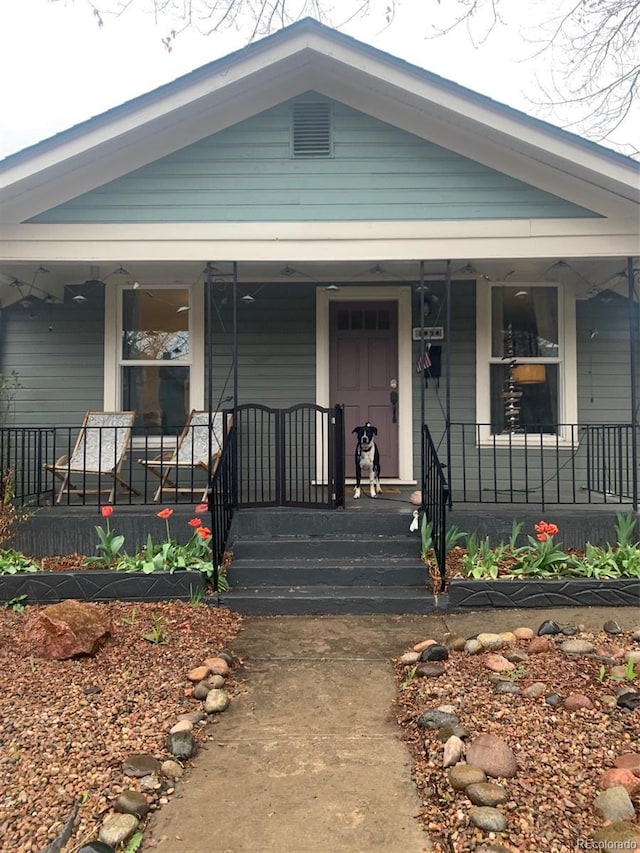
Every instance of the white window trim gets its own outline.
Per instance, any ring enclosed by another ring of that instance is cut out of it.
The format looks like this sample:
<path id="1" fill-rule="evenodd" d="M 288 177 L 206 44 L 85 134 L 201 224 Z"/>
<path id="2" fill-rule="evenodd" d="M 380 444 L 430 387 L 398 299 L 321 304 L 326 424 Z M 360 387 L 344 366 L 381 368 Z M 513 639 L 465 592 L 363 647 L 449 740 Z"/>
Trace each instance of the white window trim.
<path id="1" fill-rule="evenodd" d="M 338 291 L 328 291 L 323 288 L 316 289 L 316 399 L 318 405 L 328 408 L 330 391 L 329 352 L 330 337 L 329 323 L 330 303 L 341 301 L 392 301 L 398 303 L 398 339 L 399 401 L 398 405 L 399 475 L 397 479 L 382 478 L 386 483 L 412 484 L 416 482 L 413 471 L 413 412 L 412 387 L 413 366 L 411 334 L 412 330 L 411 291 L 410 286 L 390 286 L 364 287 L 343 287 Z"/>
<path id="2" fill-rule="evenodd" d="M 576 302 L 575 291 L 572 287 L 556 281 L 532 282 L 521 282 L 503 281 L 489 282 L 478 280 L 476 284 L 476 423 L 480 425 L 477 434 L 478 446 L 530 446 L 532 437 L 517 434 L 493 435 L 490 430 L 490 364 L 499 360 L 491 355 L 491 289 L 496 286 L 505 287 L 555 287 L 558 294 L 559 344 L 560 358 L 535 358 L 536 363 L 559 364 L 558 391 L 558 420 L 565 428 L 561 428 L 558 435 L 541 436 L 542 445 L 556 448 L 558 444 L 572 447 L 576 439 L 572 442 L 570 425 L 578 423 L 576 319 Z"/>
<path id="3" fill-rule="evenodd" d="M 169 285 L 149 284 L 149 288 L 154 290 L 183 288 L 189 292 L 189 322 L 191 335 L 189 358 L 179 362 L 190 368 L 190 409 L 204 409 L 205 378 L 204 373 L 205 349 L 204 298 L 204 281 L 190 284 L 173 284 Z M 106 287 L 105 300 L 104 369 L 103 402 L 105 412 L 121 409 L 121 379 L 119 350 L 121 343 L 122 305 L 122 292 L 132 287 L 128 285 Z M 154 440 L 159 445 L 161 438 L 134 438 L 131 446 L 154 446 Z M 142 362 L 131 361 L 132 367 Z"/>

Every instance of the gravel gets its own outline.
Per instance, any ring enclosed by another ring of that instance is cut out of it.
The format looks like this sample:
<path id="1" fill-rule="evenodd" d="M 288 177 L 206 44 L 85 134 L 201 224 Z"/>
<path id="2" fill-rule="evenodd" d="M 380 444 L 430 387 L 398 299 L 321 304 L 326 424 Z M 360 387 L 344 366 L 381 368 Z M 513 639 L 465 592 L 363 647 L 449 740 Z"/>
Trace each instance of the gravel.
<path id="1" fill-rule="evenodd" d="M 122 762 L 132 754 L 149 752 L 161 760 L 167 759 L 167 734 L 179 716 L 202 706 L 191 698 L 187 672 L 222 649 L 230 649 L 241 625 L 241 617 L 226 610 L 179 601 L 159 604 L 96 604 L 111 616 L 115 634 L 95 656 L 62 661 L 43 660 L 26 647 L 23 636 L 24 621 L 38 608 L 30 607 L 22 614 L 4 606 L 0 611 L 0 846 L 3 852 L 40 853 L 59 836 L 76 803 L 80 803 L 71 839 L 62 850 L 71 851 L 97 837 L 100 825 L 121 793 L 136 786 L 137 781 L 123 775 Z M 216 718 L 195 726 L 193 733 L 199 745 L 213 736 Z M 167 645 L 156 645 L 142 638 L 160 625 L 167 638 Z M 232 693 L 242 673 L 242 662 L 237 660 L 224 688 Z M 158 798 L 172 796 L 168 781 L 161 791 L 148 793 L 151 811 L 158 807 Z"/>
<path id="2" fill-rule="evenodd" d="M 485 663 L 486 652 L 476 655 L 453 651 L 445 664 L 445 673 L 437 678 L 412 678 L 410 665 L 399 660 L 396 665 L 397 687 L 396 709 L 402 736 L 413 758 L 413 775 L 422 803 L 419 819 L 430 837 L 435 853 L 456 853 L 474 850 L 482 844 L 500 844 L 505 850 L 567 853 L 580 847 L 579 839 L 592 839 L 594 831 L 604 823 L 593 807 L 603 771 L 613 768 L 616 757 L 623 753 L 640 751 L 640 709 L 628 713 L 615 706 L 616 696 L 623 686 L 640 690 L 640 678 L 631 683 L 602 678 L 599 660 L 565 654 L 554 646 L 551 652 L 531 656 L 511 674 L 511 682 L 521 690 L 518 695 L 497 693 Z M 499 808 L 506 818 L 506 830 L 492 834 L 475 827 L 470 818 L 472 804 L 463 792 L 452 789 L 443 766 L 444 743 L 438 738 L 438 730 L 421 727 L 417 721 L 421 714 L 445 704 L 456 714 L 471 739 L 483 733 L 498 736 L 510 745 L 517 758 L 517 773 L 513 778 L 498 780 L 507 790 L 509 800 Z M 600 651 L 638 648 L 629 632 L 613 639 L 605 634 L 580 633 L 580 638 L 592 642 Z M 563 699 L 573 693 L 585 694 L 594 707 L 571 712 L 561 706 L 548 705 L 544 697 L 555 692 Z M 540 695 L 529 699 L 520 692 L 536 682 L 544 683 L 544 691 L 533 690 Z M 639 814 L 640 793 L 631 797 Z M 529 642 L 521 639 L 516 645 L 525 651 Z M 554 643 L 566 639 L 561 635 Z"/>

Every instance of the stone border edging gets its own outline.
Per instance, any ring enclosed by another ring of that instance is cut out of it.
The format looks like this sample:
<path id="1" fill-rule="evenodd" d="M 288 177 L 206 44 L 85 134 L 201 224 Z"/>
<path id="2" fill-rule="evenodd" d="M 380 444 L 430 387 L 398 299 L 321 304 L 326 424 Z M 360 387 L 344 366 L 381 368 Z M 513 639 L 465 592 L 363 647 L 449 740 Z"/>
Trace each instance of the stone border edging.
<path id="1" fill-rule="evenodd" d="M 527 580 L 477 580 L 462 578 L 451 578 L 449 585 L 447 610 L 452 611 L 509 608 L 528 608 L 615 606 L 625 607 L 637 605 L 640 600 L 640 579 L 630 578 L 610 580 L 599 580 L 579 578 L 562 580 L 531 579 Z"/>

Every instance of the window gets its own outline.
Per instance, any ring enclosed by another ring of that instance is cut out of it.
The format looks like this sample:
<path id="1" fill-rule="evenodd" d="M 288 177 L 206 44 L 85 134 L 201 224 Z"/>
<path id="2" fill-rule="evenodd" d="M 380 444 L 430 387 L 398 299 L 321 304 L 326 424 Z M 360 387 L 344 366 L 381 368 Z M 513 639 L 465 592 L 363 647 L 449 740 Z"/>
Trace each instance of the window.
<path id="1" fill-rule="evenodd" d="M 486 285 L 478 284 L 477 368 L 478 372 L 477 413 L 481 439 L 492 440 L 494 436 L 504 436 L 511 441 L 519 435 L 537 434 L 563 437 L 563 425 L 577 422 L 577 410 L 575 379 L 575 300 L 556 284 L 523 284 L 509 285 L 492 283 Z"/>
<path id="2" fill-rule="evenodd" d="M 136 428 L 139 433 L 144 430 L 147 434 L 174 434 L 182 429 L 193 406 L 191 390 L 191 369 L 193 349 L 193 337 L 191 327 L 191 295 L 188 288 L 122 288 L 120 295 L 120 341 L 118 358 L 119 366 L 120 408 L 136 411 Z"/>

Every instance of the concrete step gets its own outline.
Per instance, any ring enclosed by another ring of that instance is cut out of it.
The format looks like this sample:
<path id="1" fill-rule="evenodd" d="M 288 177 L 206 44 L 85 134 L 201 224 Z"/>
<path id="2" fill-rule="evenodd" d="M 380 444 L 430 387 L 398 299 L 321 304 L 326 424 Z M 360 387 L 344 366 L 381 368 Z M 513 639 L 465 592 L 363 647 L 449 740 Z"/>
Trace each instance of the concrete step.
<path id="1" fill-rule="evenodd" d="M 408 533 L 412 515 L 410 511 L 396 512 L 346 511 L 306 510 L 276 508 L 255 510 L 247 509 L 239 510 L 234 514 L 231 539 L 250 537 L 262 537 L 266 540 L 281 535 L 292 537 L 298 535 L 303 536 L 353 534 L 394 536 Z M 414 534 L 417 542 L 418 535 Z"/>
<path id="2" fill-rule="evenodd" d="M 366 586 L 371 587 L 420 587 L 426 583 L 427 573 L 425 565 L 416 557 L 386 557 L 372 558 L 367 556 L 342 558 L 333 557 L 309 559 L 283 557 L 275 560 L 249 559 L 234 559 L 228 570 L 228 577 L 232 588 L 246 586 L 261 587 L 277 585 L 329 586 L 352 587 Z"/>
<path id="3" fill-rule="evenodd" d="M 268 539 L 244 537 L 236 540 L 231 547 L 233 551 L 235 559 L 260 559 L 264 561 L 288 559 L 324 559 L 333 557 L 342 559 L 351 558 L 395 558 L 399 557 L 418 559 L 420 551 L 419 541 L 407 536 L 370 536 L 336 533 L 325 536 L 279 536 Z"/>
<path id="4" fill-rule="evenodd" d="M 436 600 L 425 587 L 397 587 L 392 589 L 377 587 L 357 587 L 276 586 L 258 588 L 238 587 L 220 597 L 219 604 L 235 612 L 248 615 L 315 615 L 366 614 L 427 614 L 442 609 L 444 603 L 442 595 Z"/>

